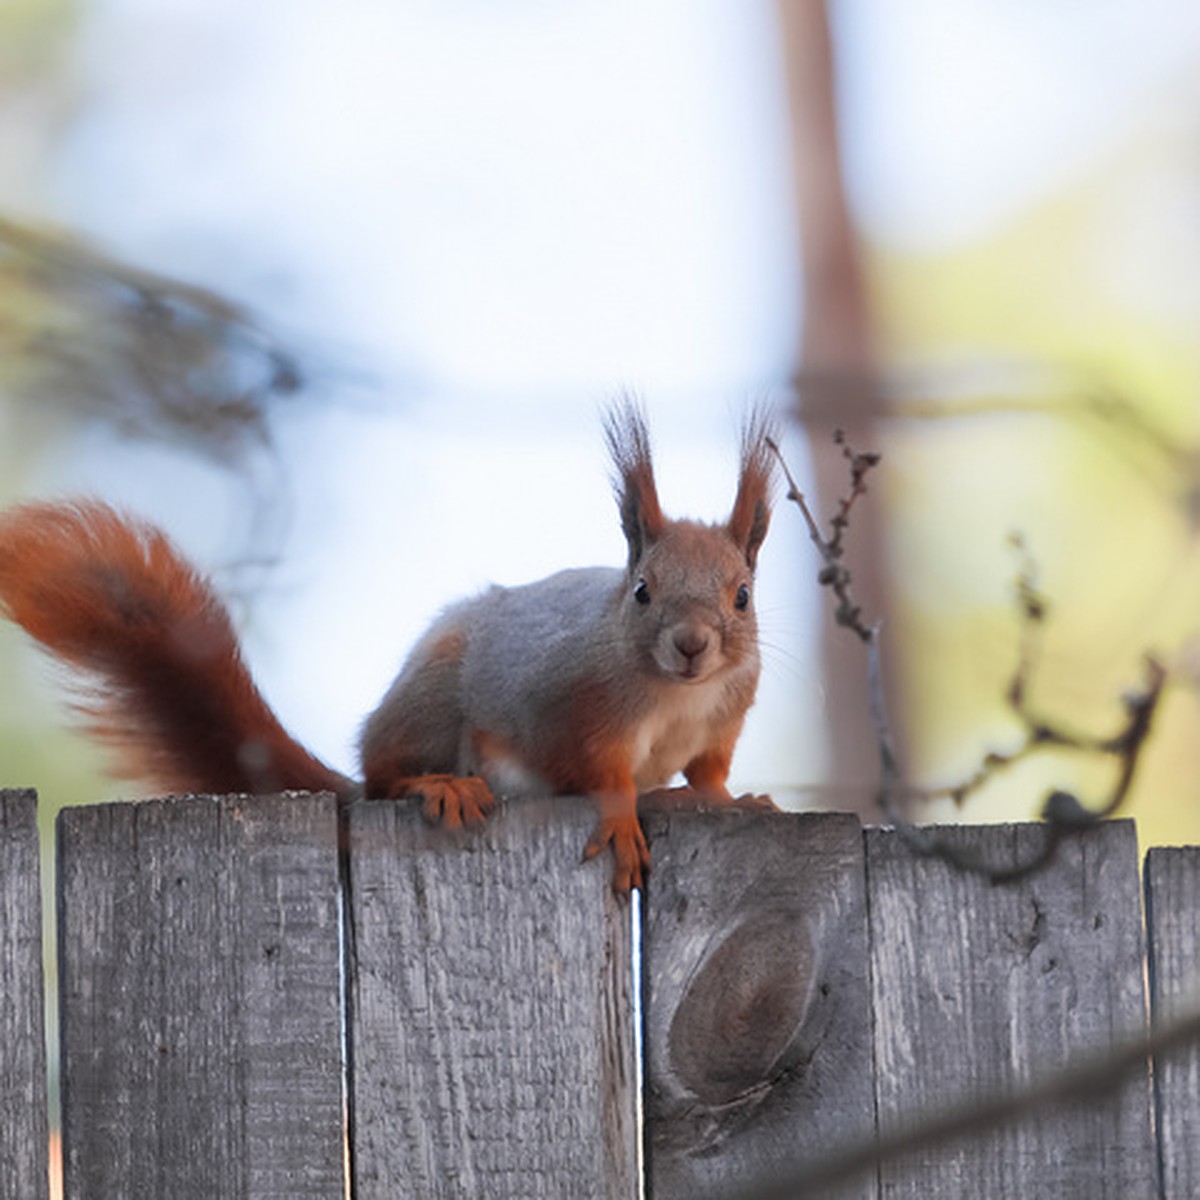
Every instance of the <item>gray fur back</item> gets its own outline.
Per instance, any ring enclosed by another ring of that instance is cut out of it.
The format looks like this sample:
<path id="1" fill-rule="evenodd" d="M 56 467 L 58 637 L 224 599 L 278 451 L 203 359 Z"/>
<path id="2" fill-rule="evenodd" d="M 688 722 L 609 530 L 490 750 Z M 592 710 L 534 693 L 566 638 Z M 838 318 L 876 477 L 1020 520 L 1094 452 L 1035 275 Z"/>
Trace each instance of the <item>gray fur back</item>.
<path id="1" fill-rule="evenodd" d="M 493 587 L 461 609 L 468 637 L 463 669 L 462 689 L 470 724 L 499 732 L 518 733 L 567 701 L 575 687 L 585 680 L 593 682 L 630 670 L 626 646 L 598 644 L 596 633 L 608 626 L 603 614 L 619 603 L 626 576 L 617 568 L 583 568 L 563 571 L 532 584 L 509 588 Z"/>

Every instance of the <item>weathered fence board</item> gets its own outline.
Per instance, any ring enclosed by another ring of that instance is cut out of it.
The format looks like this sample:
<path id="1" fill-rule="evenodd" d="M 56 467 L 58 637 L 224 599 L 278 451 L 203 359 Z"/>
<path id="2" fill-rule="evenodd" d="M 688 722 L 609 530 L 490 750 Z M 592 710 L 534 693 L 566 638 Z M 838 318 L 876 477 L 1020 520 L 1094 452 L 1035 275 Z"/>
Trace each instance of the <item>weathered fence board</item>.
<path id="1" fill-rule="evenodd" d="M 44 1200 L 48 1192 L 47 1148 L 48 1136 L 46 1096 L 41 903 L 35 792 L 29 791 L 0 791 L 0 1196 L 14 1200 Z"/>
<path id="2" fill-rule="evenodd" d="M 484 829 L 454 833 L 425 826 L 410 805 L 376 802 L 351 805 L 342 830 L 330 796 L 175 800 L 68 810 L 59 817 L 60 968 L 66 1195 L 342 1199 L 347 1130 L 355 1198 L 632 1197 L 639 1189 L 629 906 L 611 896 L 608 860 L 578 863 L 595 815 L 586 801 L 551 800 L 506 806 Z M 1133 825 L 1116 821 L 1064 841 L 1053 864 L 1021 882 L 999 886 L 909 850 L 894 831 L 861 831 L 852 816 L 662 813 L 647 821 L 655 859 L 643 910 L 646 1194 L 654 1200 L 757 1194 L 760 1179 L 780 1197 L 798 1194 L 788 1171 L 854 1145 L 856 1163 L 878 1128 L 885 1138 L 926 1115 L 993 1100 L 1123 1044 L 1145 1027 L 1147 954 Z M 823 1197 L 1074 1196 L 1177 1200 L 1199 1194 L 1200 1050 L 1193 1046 L 1156 1062 L 1153 1097 L 1148 1069 L 1111 1092 L 883 1161 Z M 0 793 L 0 1199 L 46 1198 L 46 1133 L 35 802 L 32 793 Z M 1151 851 L 1144 870 L 1152 1002 L 1160 1022 L 1200 1004 L 1200 849 Z M 1029 825 L 945 828 L 939 835 L 1001 866 L 1029 856 L 1045 831 Z M 342 1050 L 347 1052 L 349 1127 L 343 1100 Z"/>
<path id="3" fill-rule="evenodd" d="M 636 1073 L 633 1048 L 629 906 L 612 897 L 608 856 L 581 866 L 578 859 L 596 817 L 585 801 L 555 799 L 502 806 L 483 829 L 455 833 L 426 827 L 412 806 L 370 801 L 350 806 L 348 879 L 352 1172 L 357 1200 L 390 1200 L 398 1196 L 488 1198 L 636 1197 Z"/>
<path id="4" fill-rule="evenodd" d="M 1194 1012 L 1200 1007 L 1200 848 L 1150 849 L 1145 868 L 1152 1010 L 1155 1023 L 1165 1023 Z M 1154 1063 L 1163 1181 L 1163 1200 L 1190 1200 L 1200 1194 L 1200 1047 L 1194 1042 L 1187 1048 L 1162 1057 Z"/>
<path id="5" fill-rule="evenodd" d="M 726 812 L 656 816 L 647 821 L 654 861 L 646 896 L 643 949 L 647 1191 L 654 1200 L 688 1200 L 744 1186 L 820 1154 L 832 1142 L 870 1134 L 875 1126 L 862 832 L 854 816 L 837 814 L 784 816 Z M 866 1197 L 877 1194 L 873 1177 L 828 1195 Z"/>
<path id="6" fill-rule="evenodd" d="M 208 1200 L 216 1196 L 341 1199 L 344 1191 L 340 1049 L 337 823 L 332 797 L 284 796 L 265 798 L 193 798 L 64 810 L 59 818 L 60 964 L 65 1182 L 68 1196 Z"/>
<path id="7" fill-rule="evenodd" d="M 1143 1029 L 1146 1009 L 1143 982 L 1144 951 L 1135 831 L 1130 821 L 1110 823 L 1063 842 L 1053 863 L 1023 882 L 995 886 L 937 860 L 915 857 L 895 832 L 869 831 L 867 841 L 878 1108 L 881 1131 L 889 1132 L 916 1114 L 995 1096 L 1033 1078 L 1043 1078 L 1082 1054 L 1100 1053 Z M 1148 1071 L 1141 1073 L 1113 1096 L 1040 1116 L 937 1151 L 888 1162 L 881 1170 L 881 1191 L 889 1197 L 1021 1196 L 1023 1200 L 1077 1196 L 1131 1200 L 1159 1195 Z M 1027 825 L 943 829 L 947 841 L 976 848 L 990 861 L 1003 866 L 1028 858 L 1046 834 L 1042 827 Z"/>

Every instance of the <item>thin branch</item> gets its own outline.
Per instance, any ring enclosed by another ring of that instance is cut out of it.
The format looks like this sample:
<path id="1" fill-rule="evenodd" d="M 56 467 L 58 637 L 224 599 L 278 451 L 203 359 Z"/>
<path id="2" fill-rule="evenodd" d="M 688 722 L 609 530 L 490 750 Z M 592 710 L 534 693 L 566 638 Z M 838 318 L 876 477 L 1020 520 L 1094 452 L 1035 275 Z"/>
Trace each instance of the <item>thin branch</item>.
<path id="1" fill-rule="evenodd" d="M 842 431 L 834 432 L 834 442 L 841 447 L 843 456 L 849 467 L 851 484 L 847 493 L 839 502 L 838 508 L 831 522 L 832 534 L 826 538 L 775 441 L 768 439 L 768 444 L 780 465 L 788 486 L 787 498 L 798 505 L 807 523 L 810 538 L 821 556 L 824 564 L 818 576 L 818 583 L 832 590 L 839 601 L 834 616 L 838 624 L 851 630 L 864 642 L 872 642 L 873 631 L 864 623 L 861 610 L 851 595 L 852 576 L 843 561 L 844 551 L 843 538 L 849 527 L 851 512 L 857 500 L 867 492 L 867 474 L 882 461 L 878 453 L 860 453 L 853 450 Z"/>
<path id="2" fill-rule="evenodd" d="M 1074 731 L 1035 712 L 1029 701 L 1032 679 L 1040 660 L 1041 639 L 1049 607 L 1036 586 L 1036 565 L 1018 536 L 1013 545 L 1023 556 L 1016 587 L 1021 629 L 1017 663 L 1005 697 L 1024 734 L 1018 747 L 1009 753 L 990 752 L 964 781 L 937 789 L 916 789 L 904 783 L 887 714 L 880 651 L 881 626 L 867 624 L 852 594 L 853 578 L 843 562 L 843 542 L 855 502 L 866 492 L 866 476 L 880 462 L 880 455 L 856 452 L 840 432 L 835 436 L 849 467 L 849 487 L 831 523 L 831 534 L 825 536 L 776 445 L 772 445 L 789 487 L 787 498 L 799 506 L 823 563 L 817 581 L 836 596 L 835 620 L 855 633 L 867 647 L 871 713 L 880 761 L 877 801 L 886 820 L 916 853 L 934 857 L 1000 884 L 1024 878 L 1050 862 L 1063 836 L 1083 830 L 1116 812 L 1127 798 L 1169 676 L 1158 661 L 1147 657 L 1142 687 L 1124 697 L 1125 721 L 1112 736 L 1099 737 Z M 904 819 L 902 801 L 950 797 L 960 804 L 1000 773 L 1048 747 L 1115 758 L 1117 775 L 1107 799 L 1090 809 L 1071 793 L 1056 789 L 1047 797 L 1040 815 L 1045 824 L 1044 844 L 1025 862 L 998 868 Z"/>
<path id="3" fill-rule="evenodd" d="M 723 1200 L 789 1200 L 826 1195 L 829 1188 L 853 1179 L 888 1162 L 909 1155 L 921 1155 L 949 1142 L 994 1133 L 998 1128 L 1068 1104 L 1089 1104 L 1120 1088 L 1132 1073 L 1145 1070 L 1149 1058 L 1157 1061 L 1200 1040 L 1200 1010 L 1134 1036 L 1108 1053 L 1094 1054 L 1025 1087 L 980 1101 L 968 1100 L 910 1122 L 879 1137 L 865 1137 L 787 1175 L 765 1180 L 733 1193 L 725 1193 Z"/>

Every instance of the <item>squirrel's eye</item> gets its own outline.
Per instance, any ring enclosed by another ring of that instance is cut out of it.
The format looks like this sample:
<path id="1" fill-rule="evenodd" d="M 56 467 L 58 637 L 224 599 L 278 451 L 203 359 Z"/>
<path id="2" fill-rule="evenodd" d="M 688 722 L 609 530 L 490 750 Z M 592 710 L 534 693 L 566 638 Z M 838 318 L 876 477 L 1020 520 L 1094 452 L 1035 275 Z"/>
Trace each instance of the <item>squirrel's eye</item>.
<path id="1" fill-rule="evenodd" d="M 644 606 L 649 604 L 651 599 L 648 587 L 644 579 L 639 579 L 635 587 L 633 595 L 636 602 L 640 605 Z"/>
<path id="2" fill-rule="evenodd" d="M 744 611 L 748 608 L 750 599 L 749 586 L 743 583 L 739 587 L 736 594 L 734 603 L 735 607 L 738 611 Z"/>

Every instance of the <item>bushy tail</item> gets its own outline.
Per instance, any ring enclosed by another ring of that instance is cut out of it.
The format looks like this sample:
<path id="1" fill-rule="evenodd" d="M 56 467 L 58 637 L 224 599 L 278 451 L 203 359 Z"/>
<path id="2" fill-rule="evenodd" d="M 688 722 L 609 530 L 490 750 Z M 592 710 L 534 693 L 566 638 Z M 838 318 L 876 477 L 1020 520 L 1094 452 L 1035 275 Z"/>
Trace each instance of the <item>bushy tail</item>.
<path id="1" fill-rule="evenodd" d="M 21 626 L 55 657 L 82 673 L 85 685 L 81 706 L 88 730 L 116 750 L 116 774 L 143 782 L 160 793 L 262 793 L 285 789 L 346 791 L 350 783 L 306 751 L 284 730 L 255 686 L 241 655 L 229 614 L 209 583 L 181 557 L 163 532 L 147 523 L 127 519 L 100 502 L 22 505 L 0 515 L 0 612 Z"/>

